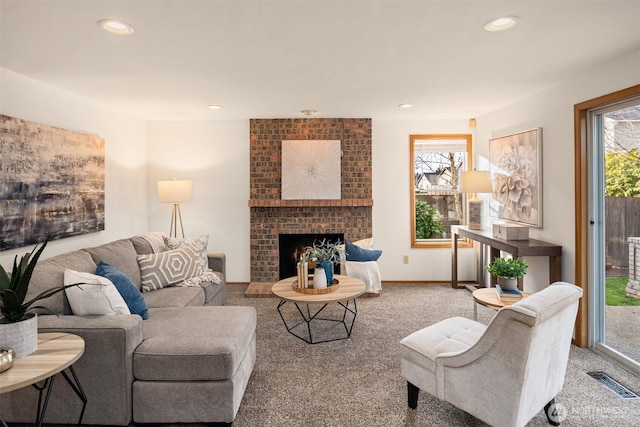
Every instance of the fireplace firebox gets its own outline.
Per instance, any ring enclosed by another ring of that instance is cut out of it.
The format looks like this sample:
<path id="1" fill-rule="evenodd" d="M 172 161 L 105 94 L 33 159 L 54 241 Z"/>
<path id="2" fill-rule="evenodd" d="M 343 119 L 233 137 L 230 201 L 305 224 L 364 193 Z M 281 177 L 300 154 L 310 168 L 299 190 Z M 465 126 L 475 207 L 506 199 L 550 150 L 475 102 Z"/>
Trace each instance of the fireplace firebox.
<path id="1" fill-rule="evenodd" d="M 335 243 L 337 242 L 344 243 L 344 234 L 278 234 L 279 260 L 279 279 L 295 276 L 297 263 L 304 252 L 305 247 L 312 246 L 315 242 L 319 242 L 325 239 L 330 242 Z M 340 275 L 340 267 L 338 263 L 335 267 L 335 273 Z"/>

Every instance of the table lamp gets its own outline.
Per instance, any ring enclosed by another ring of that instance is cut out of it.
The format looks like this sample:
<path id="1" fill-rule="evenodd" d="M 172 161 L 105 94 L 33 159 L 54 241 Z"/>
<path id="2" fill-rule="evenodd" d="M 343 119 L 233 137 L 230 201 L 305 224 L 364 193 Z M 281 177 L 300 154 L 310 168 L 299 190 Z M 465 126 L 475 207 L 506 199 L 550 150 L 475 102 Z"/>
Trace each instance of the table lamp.
<path id="1" fill-rule="evenodd" d="M 177 227 L 179 221 L 182 237 L 184 239 L 184 232 L 179 203 L 184 202 L 189 202 L 192 198 L 192 180 L 174 180 L 158 181 L 158 195 L 160 203 L 172 203 L 172 212 L 170 230 L 170 237 L 177 237 Z"/>
<path id="2" fill-rule="evenodd" d="M 460 175 L 460 183 L 459 190 L 463 193 L 470 193 L 471 197 L 468 201 L 468 225 L 469 229 L 479 230 L 483 229 L 483 201 L 477 197 L 478 193 L 492 193 L 492 184 L 490 172 L 486 171 L 472 170 L 474 171 L 463 171 Z"/>

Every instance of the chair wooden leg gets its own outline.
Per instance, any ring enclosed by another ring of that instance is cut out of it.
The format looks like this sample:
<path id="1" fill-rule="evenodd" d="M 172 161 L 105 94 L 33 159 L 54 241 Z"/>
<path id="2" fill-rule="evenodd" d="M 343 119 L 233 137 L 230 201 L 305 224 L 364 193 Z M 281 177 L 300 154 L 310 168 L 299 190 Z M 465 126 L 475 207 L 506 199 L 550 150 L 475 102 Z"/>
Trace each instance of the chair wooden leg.
<path id="1" fill-rule="evenodd" d="M 560 425 L 559 415 L 561 414 L 556 413 L 555 403 L 555 399 L 553 399 L 545 405 L 544 410 L 548 420 L 549 424 L 556 426 Z"/>
<path id="2" fill-rule="evenodd" d="M 419 389 L 418 387 L 409 382 L 407 382 L 408 398 L 408 406 L 413 409 L 417 409 L 417 403 L 418 399 Z"/>

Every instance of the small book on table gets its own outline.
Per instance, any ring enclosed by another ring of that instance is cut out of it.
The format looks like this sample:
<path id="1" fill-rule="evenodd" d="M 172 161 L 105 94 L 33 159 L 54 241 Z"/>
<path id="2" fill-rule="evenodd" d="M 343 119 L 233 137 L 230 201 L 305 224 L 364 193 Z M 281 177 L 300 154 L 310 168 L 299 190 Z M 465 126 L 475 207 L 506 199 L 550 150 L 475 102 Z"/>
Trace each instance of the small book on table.
<path id="1" fill-rule="evenodd" d="M 521 299 L 522 299 L 522 295 L 521 291 L 517 289 L 511 290 L 506 290 L 502 289 L 499 285 L 496 285 L 496 292 L 498 299 L 502 300 L 503 301 L 517 301 Z"/>

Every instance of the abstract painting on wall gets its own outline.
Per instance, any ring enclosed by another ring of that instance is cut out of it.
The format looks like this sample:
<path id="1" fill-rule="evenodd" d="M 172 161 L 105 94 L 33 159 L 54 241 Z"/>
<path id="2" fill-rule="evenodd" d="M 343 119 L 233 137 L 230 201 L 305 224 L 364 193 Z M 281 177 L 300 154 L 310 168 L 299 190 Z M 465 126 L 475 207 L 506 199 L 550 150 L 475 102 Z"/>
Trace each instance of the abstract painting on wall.
<path id="1" fill-rule="evenodd" d="M 0 114 L 0 251 L 35 244 L 48 236 L 52 240 L 104 230 L 105 222 L 104 198 L 105 164 L 104 139 L 94 135 L 67 130 Z"/>
<path id="2" fill-rule="evenodd" d="M 334 199 L 341 199 L 341 142 L 337 140 L 282 140 L 282 179 L 281 198 L 287 200 Z"/>

